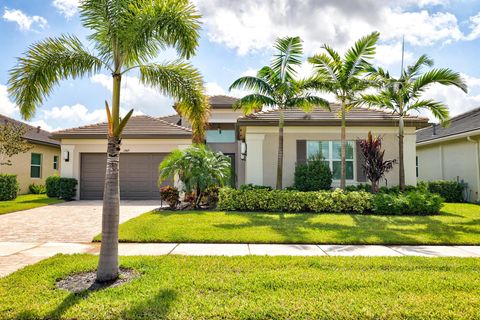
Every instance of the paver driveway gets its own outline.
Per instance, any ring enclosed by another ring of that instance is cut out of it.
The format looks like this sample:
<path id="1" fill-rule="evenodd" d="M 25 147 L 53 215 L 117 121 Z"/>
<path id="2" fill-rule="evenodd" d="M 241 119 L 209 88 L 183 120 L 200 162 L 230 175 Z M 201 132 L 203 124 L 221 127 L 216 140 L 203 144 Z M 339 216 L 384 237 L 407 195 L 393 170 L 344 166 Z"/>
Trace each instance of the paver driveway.
<path id="1" fill-rule="evenodd" d="M 101 231 L 102 211 L 102 201 L 74 201 L 52 205 L 6 214 L 0 216 L 0 242 L 91 242 L 92 238 Z M 120 218 L 120 223 L 146 212 L 154 209 L 160 207 L 160 201 L 121 201 Z"/>

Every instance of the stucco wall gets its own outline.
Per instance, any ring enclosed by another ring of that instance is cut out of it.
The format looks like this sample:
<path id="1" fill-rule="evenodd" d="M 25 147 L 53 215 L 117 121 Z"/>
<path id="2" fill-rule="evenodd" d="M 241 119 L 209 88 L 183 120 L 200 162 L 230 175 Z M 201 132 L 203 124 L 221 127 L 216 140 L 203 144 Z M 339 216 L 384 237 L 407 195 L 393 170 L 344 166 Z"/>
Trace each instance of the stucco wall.
<path id="1" fill-rule="evenodd" d="M 81 153 L 105 153 L 107 146 L 107 140 L 99 139 L 62 139 L 61 144 L 62 154 L 63 156 L 64 151 L 68 151 L 70 155 L 70 159 L 67 163 L 62 155 L 61 161 L 61 176 L 66 177 L 71 177 L 76 178 L 79 182 L 77 189 L 77 198 L 79 197 L 80 183 L 80 159 Z M 123 139 L 122 142 L 121 152 L 126 153 L 163 153 L 170 152 L 176 148 L 184 148 L 192 143 L 190 139 Z"/>
<path id="2" fill-rule="evenodd" d="M 257 183 L 261 182 L 265 185 L 275 186 L 278 145 L 278 128 L 272 127 L 247 127 L 246 131 L 247 151 L 247 164 L 246 183 Z M 336 127 L 286 127 L 284 135 L 284 155 L 283 186 L 285 187 L 293 185 L 296 158 L 296 140 L 340 140 L 340 128 Z M 385 159 L 398 159 L 398 128 L 392 127 L 376 127 L 372 128 L 356 127 L 349 127 L 347 130 L 347 140 L 354 140 L 366 138 L 369 129 L 375 135 L 383 134 L 383 147 L 385 150 Z M 405 159 L 406 184 L 416 185 L 415 166 L 415 128 L 407 128 L 405 136 Z M 381 181 L 381 185 L 398 185 L 398 165 L 396 165 L 393 170 L 386 175 L 386 180 Z M 251 138 L 263 137 L 263 141 L 259 143 Z M 334 181 L 333 186 L 339 185 L 339 181 Z M 261 168 L 257 166 L 260 160 L 262 164 Z M 255 178 L 259 176 L 263 177 L 261 179 Z M 356 169 L 356 165 L 354 165 L 354 172 Z M 356 171 L 353 175 L 357 176 Z M 261 154 L 261 161 L 259 151 Z"/>
<path id="3" fill-rule="evenodd" d="M 16 155 L 11 158 L 10 159 L 13 165 L 9 166 L 4 165 L 0 166 L 0 173 L 16 174 L 20 187 L 20 194 L 24 194 L 29 192 L 28 188 L 30 184 L 34 183 L 37 184 L 45 184 L 45 179 L 59 171 L 53 169 L 53 157 L 55 155 L 60 157 L 60 150 L 59 148 L 43 145 L 35 144 L 33 149 L 29 150 L 28 152 Z M 30 178 L 31 153 L 37 153 L 42 155 L 42 159 L 41 178 Z"/>
<path id="4" fill-rule="evenodd" d="M 470 201 L 480 201 L 479 190 L 480 186 L 478 149 L 480 136 L 472 137 L 470 142 L 466 137 L 458 139 L 425 145 L 421 145 L 417 146 L 417 153 L 419 168 L 419 180 L 427 181 L 438 180 L 464 180 L 468 185 L 467 195 Z"/>

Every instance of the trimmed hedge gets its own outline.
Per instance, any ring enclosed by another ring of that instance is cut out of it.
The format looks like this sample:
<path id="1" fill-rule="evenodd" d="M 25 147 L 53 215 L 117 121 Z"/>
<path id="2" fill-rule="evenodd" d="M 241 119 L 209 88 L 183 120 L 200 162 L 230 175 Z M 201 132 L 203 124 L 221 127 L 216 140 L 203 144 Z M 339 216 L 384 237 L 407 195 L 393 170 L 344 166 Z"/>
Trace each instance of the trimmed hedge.
<path id="1" fill-rule="evenodd" d="M 12 200 L 16 199 L 18 193 L 19 187 L 19 185 L 17 181 L 17 176 L 13 174 L 0 174 L 0 201 Z"/>
<path id="2" fill-rule="evenodd" d="M 75 197 L 76 193 L 76 187 L 78 183 L 76 179 L 74 178 L 65 178 L 61 177 L 58 181 L 58 197 L 66 201 L 70 201 L 71 200 Z"/>
<path id="3" fill-rule="evenodd" d="M 438 194 L 445 199 L 445 202 L 464 202 L 464 186 L 456 181 L 438 180 L 440 181 L 432 181 L 421 183 L 422 184 L 426 184 L 428 189 L 432 193 Z"/>
<path id="4" fill-rule="evenodd" d="M 300 164 L 295 167 L 294 180 L 293 188 L 300 191 L 309 191 L 330 190 L 332 182 L 332 174 L 329 167 L 320 159 L 311 160 L 304 164 Z"/>
<path id="5" fill-rule="evenodd" d="M 57 175 L 55 175 L 47 177 L 45 185 L 46 187 L 46 193 L 48 197 L 59 197 L 58 182 L 60 179 L 61 178 Z"/>
<path id="6" fill-rule="evenodd" d="M 366 214 L 373 213 L 381 215 L 429 215 L 439 213 L 442 205 L 443 199 L 438 195 L 427 192 L 412 192 L 400 194 L 387 193 L 373 194 L 363 191 L 344 192 L 340 188 L 333 191 L 320 191 L 304 192 L 292 190 L 268 190 L 264 189 L 248 190 L 238 190 L 230 188 L 221 188 L 219 194 L 218 210 L 235 211 L 293 212 L 334 213 L 351 213 Z"/>

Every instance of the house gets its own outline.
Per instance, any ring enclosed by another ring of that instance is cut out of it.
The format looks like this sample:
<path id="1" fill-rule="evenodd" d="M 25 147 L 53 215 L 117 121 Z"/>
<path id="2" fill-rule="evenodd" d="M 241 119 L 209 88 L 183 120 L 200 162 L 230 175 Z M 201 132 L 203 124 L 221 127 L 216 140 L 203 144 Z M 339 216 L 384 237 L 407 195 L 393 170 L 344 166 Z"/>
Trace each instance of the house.
<path id="1" fill-rule="evenodd" d="M 275 186 L 278 139 L 278 111 L 272 110 L 244 116 L 241 111 L 232 109 L 236 98 L 224 96 L 214 96 L 209 99 L 211 108 L 206 135 L 206 143 L 211 149 L 222 152 L 232 159 L 232 185 L 237 186 L 247 183 Z M 176 114 L 161 117 L 143 116 L 132 117 L 126 127 L 123 136 L 120 170 L 121 194 L 122 199 L 154 199 L 159 197 L 157 182 L 158 176 L 158 164 L 174 148 L 183 148 L 191 144 L 191 133 L 188 122 Z M 340 121 L 338 116 L 339 106 L 333 104 L 331 112 L 320 109 L 307 113 L 300 110 L 289 110 L 285 112 L 284 168 L 283 185 L 288 186 L 293 184 L 295 166 L 321 150 L 323 155 L 334 173 L 334 185 L 339 185 L 340 152 Z M 79 181 L 77 199 L 101 199 L 105 172 L 107 123 L 101 123 L 55 132 L 52 137 L 61 141 L 62 151 L 62 176 L 73 177 Z M 366 182 L 361 167 L 358 144 L 358 140 L 366 137 L 368 132 L 383 135 L 387 159 L 398 158 L 397 117 L 387 112 L 370 109 L 355 109 L 347 114 L 347 139 L 349 140 L 347 156 L 347 176 L 349 185 Z M 428 119 L 414 116 L 406 118 L 405 143 L 406 176 L 408 184 L 416 184 L 415 167 L 415 131 L 428 125 Z M 398 184 L 398 168 L 394 169 L 387 176 L 383 184 L 394 185 Z"/>
<path id="2" fill-rule="evenodd" d="M 34 147 L 28 151 L 10 157 L 11 165 L 0 165 L 0 173 L 16 174 L 20 189 L 18 193 L 22 194 L 29 193 L 29 184 L 45 184 L 45 179 L 50 176 L 59 172 L 60 166 L 60 143 L 50 137 L 51 133 L 38 127 L 32 126 L 0 114 L 0 125 L 7 123 L 13 123 L 17 125 L 21 124 L 27 127 L 27 131 L 23 137 Z"/>
<path id="3" fill-rule="evenodd" d="M 480 149 L 480 108 L 478 108 L 452 118 L 449 127 L 443 127 L 435 124 L 426 128 L 417 131 L 416 138 L 416 153 L 417 159 L 418 179 L 423 181 L 442 180 L 454 180 L 466 182 L 467 194 L 467 201 L 476 202 L 480 201 L 480 159 L 479 155 Z"/>

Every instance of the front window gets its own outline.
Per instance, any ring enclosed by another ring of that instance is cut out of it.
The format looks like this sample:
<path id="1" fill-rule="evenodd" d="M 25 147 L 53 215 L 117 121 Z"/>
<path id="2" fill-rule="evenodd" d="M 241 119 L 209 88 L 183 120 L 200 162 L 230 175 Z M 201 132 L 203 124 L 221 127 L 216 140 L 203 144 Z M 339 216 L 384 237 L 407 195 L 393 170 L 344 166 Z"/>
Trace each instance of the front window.
<path id="1" fill-rule="evenodd" d="M 58 170 L 58 158 L 60 157 L 56 156 L 53 156 L 53 168 L 54 170 Z"/>
<path id="2" fill-rule="evenodd" d="M 206 142 L 209 143 L 231 143 L 235 142 L 235 130 L 223 130 L 219 129 L 217 130 L 207 130 L 206 135 Z"/>
<path id="3" fill-rule="evenodd" d="M 341 141 L 307 141 L 307 158 L 310 159 L 317 156 L 321 156 L 329 167 L 332 172 L 333 178 L 335 180 L 341 180 Z M 347 141 L 346 150 L 346 180 L 354 180 L 354 141 Z"/>
<path id="4" fill-rule="evenodd" d="M 33 153 L 31 155 L 31 178 L 41 178 L 41 172 L 42 156 L 41 154 Z"/>

